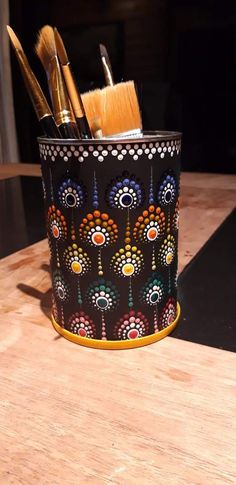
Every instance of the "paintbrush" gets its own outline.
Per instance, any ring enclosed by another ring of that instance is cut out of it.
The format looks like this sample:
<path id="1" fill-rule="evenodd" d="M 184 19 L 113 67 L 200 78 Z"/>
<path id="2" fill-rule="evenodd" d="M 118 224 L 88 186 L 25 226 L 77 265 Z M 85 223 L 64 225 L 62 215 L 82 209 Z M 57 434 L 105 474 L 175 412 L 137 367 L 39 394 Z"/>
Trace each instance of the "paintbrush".
<path id="1" fill-rule="evenodd" d="M 7 25 L 7 30 L 19 64 L 26 88 L 30 97 L 35 110 L 36 114 L 44 133 L 47 137 L 54 138 L 60 138 L 60 134 L 58 129 L 56 125 L 50 108 L 39 84 L 34 74 L 31 69 L 26 56 L 24 52 L 21 44 L 19 40 L 11 27 Z"/>
<path id="2" fill-rule="evenodd" d="M 71 108 L 70 103 L 64 82 L 61 71 L 57 55 L 56 47 L 53 28 L 47 25 L 40 30 L 37 43 L 35 47 L 36 52 L 42 63 L 46 72 L 48 81 L 49 89 L 51 97 L 55 119 L 56 123 L 63 138 L 78 138 L 78 131 Z"/>
<path id="3" fill-rule="evenodd" d="M 108 86 L 112 86 L 114 85 L 114 81 L 111 64 L 110 61 L 106 47 L 102 44 L 99 44 L 101 58 L 103 67 L 106 84 Z"/>
<path id="4" fill-rule="evenodd" d="M 88 122 L 86 117 L 84 108 L 82 100 L 74 79 L 70 64 L 64 44 L 62 39 L 57 29 L 55 27 L 54 30 L 55 40 L 57 52 L 61 64 L 62 70 L 67 88 L 71 103 L 74 113 L 76 121 L 80 134 L 81 138 L 86 139 L 91 138 L 91 134 Z"/>
<path id="5" fill-rule="evenodd" d="M 141 115 L 135 88 L 133 81 L 127 81 L 129 82 L 119 83 L 113 86 L 109 86 L 100 90 L 99 89 L 83 94 L 82 98 L 87 118 L 91 129 L 95 120 L 100 118 L 100 128 L 103 136 L 107 137 L 116 135 L 119 136 L 135 136 L 140 135 L 142 128 L 142 124 Z"/>

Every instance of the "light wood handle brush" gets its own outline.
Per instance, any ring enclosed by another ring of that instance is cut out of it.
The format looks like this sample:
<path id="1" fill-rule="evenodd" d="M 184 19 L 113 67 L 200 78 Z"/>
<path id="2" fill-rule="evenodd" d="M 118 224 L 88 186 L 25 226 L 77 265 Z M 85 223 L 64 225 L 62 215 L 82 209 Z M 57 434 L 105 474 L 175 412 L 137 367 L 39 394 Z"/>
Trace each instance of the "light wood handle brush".
<path id="1" fill-rule="evenodd" d="M 106 84 L 108 86 L 113 86 L 114 84 L 114 80 L 113 76 L 112 69 L 108 53 L 106 48 L 103 44 L 99 44 L 101 58 L 103 67 Z"/>
<path id="2" fill-rule="evenodd" d="M 35 47 L 36 52 L 42 63 L 46 72 L 48 81 L 49 89 L 51 97 L 55 119 L 56 123 L 63 138 L 67 139 L 69 138 L 73 139 L 78 138 L 78 131 L 71 108 L 70 103 L 62 75 L 58 59 L 54 35 L 54 29 L 50 26 L 46 25 L 40 30 L 37 43 Z"/>
<path id="3" fill-rule="evenodd" d="M 60 138 L 60 134 L 58 129 L 56 125 L 50 108 L 45 97 L 41 88 L 29 64 L 26 56 L 24 52 L 21 44 L 18 38 L 11 27 L 7 25 L 7 30 L 19 64 L 26 88 L 30 97 L 35 110 L 35 112 L 45 135 L 51 138 Z"/>
<path id="4" fill-rule="evenodd" d="M 74 113 L 76 121 L 81 137 L 81 138 L 86 139 L 91 138 L 91 133 L 85 112 L 82 100 L 74 79 L 71 69 L 70 64 L 64 44 L 62 39 L 57 29 L 55 27 L 54 30 L 55 40 L 57 52 L 61 64 L 62 70 L 67 88 L 71 103 Z"/>

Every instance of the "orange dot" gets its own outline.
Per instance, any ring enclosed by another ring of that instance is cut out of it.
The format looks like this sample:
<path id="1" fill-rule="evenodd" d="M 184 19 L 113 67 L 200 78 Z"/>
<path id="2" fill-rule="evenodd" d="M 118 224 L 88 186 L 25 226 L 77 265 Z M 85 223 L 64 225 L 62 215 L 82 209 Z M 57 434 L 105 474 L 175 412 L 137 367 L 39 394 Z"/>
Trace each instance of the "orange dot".
<path id="1" fill-rule="evenodd" d="M 57 209 L 56 212 L 56 214 L 60 216 L 61 213 L 59 209 Z"/>
<path id="2" fill-rule="evenodd" d="M 141 216 L 139 216 L 138 219 L 139 222 L 142 222 L 143 221 L 143 217 Z"/>
<path id="3" fill-rule="evenodd" d="M 143 211 L 143 216 L 146 217 L 148 216 L 148 211 L 146 210 Z"/>
<path id="4" fill-rule="evenodd" d="M 122 274 L 123 272 L 124 276 L 131 276 L 134 272 L 134 268 L 133 264 L 129 263 L 127 263 L 123 266 L 122 270 Z"/>
<path id="5" fill-rule="evenodd" d="M 87 218 L 88 220 L 92 220 L 93 218 L 93 216 L 90 212 L 88 215 L 87 213 Z"/>
<path id="6" fill-rule="evenodd" d="M 149 218 L 150 220 L 154 220 L 155 219 L 155 215 L 154 214 L 150 214 Z"/>
<path id="7" fill-rule="evenodd" d="M 142 229 L 146 228 L 145 227 L 145 224 L 141 224 L 140 227 Z"/>
<path id="8" fill-rule="evenodd" d="M 149 218 L 145 218 L 144 221 L 145 224 L 148 224 L 149 222 Z"/>
<path id="9" fill-rule="evenodd" d="M 60 234 L 59 229 L 57 226 L 57 225 L 54 224 L 52 227 L 52 232 L 54 237 L 57 238 L 58 238 Z"/>
<path id="10" fill-rule="evenodd" d="M 125 243 L 127 243 L 127 244 L 131 242 L 131 240 L 128 236 L 126 239 L 125 237 Z"/>
<path id="11" fill-rule="evenodd" d="M 114 229 L 118 228 L 117 227 L 116 223 L 115 225 L 114 223 L 112 227 L 114 228 L 112 229 Z"/>
<path id="12" fill-rule="evenodd" d="M 104 213 L 101 215 L 101 218 L 105 221 L 107 221 L 109 218 L 108 214 Z"/>
<path id="13" fill-rule="evenodd" d="M 95 224 L 97 225 L 101 225 L 102 221 L 100 218 L 96 218 L 95 220 Z"/>
<path id="14" fill-rule="evenodd" d="M 83 218 L 83 222 L 85 225 L 88 221 L 86 218 Z"/>
<path id="15" fill-rule="evenodd" d="M 105 240 L 105 236 L 101 233 L 98 232 L 93 234 L 92 239 L 93 243 L 100 246 L 100 245 L 104 244 Z"/>
<path id="16" fill-rule="evenodd" d="M 82 268 L 81 264 L 77 261 L 73 261 L 71 264 L 71 268 L 74 273 L 79 274 L 81 273 L 82 269 Z"/>
<path id="17" fill-rule="evenodd" d="M 156 207 L 156 212 L 158 215 L 161 211 L 161 208 L 159 207 L 157 209 Z"/>
<path id="18" fill-rule="evenodd" d="M 55 206 L 53 204 L 52 209 L 54 212 L 55 210 Z"/>
<path id="19" fill-rule="evenodd" d="M 94 216 L 95 218 L 100 217 L 100 211 L 96 210 L 94 212 Z"/>
<path id="20" fill-rule="evenodd" d="M 154 212 L 155 208 L 152 204 L 150 207 L 149 205 L 149 212 Z"/>
<path id="21" fill-rule="evenodd" d="M 102 226 L 106 228 L 108 224 L 105 220 L 102 225 L 104 225 Z"/>
<path id="22" fill-rule="evenodd" d="M 140 222 L 136 222 L 137 229 L 140 225 Z"/>
<path id="23" fill-rule="evenodd" d="M 109 225 L 111 225 L 115 222 L 111 219 L 109 219 L 108 222 Z"/>
<path id="24" fill-rule="evenodd" d="M 163 212 L 160 214 L 161 219 L 162 218 L 166 217 L 165 216 Z"/>
<path id="25" fill-rule="evenodd" d="M 158 235 L 157 230 L 156 228 L 152 228 L 151 230 L 150 228 L 147 234 L 148 239 L 153 241 L 154 240 L 156 239 L 157 235 Z"/>

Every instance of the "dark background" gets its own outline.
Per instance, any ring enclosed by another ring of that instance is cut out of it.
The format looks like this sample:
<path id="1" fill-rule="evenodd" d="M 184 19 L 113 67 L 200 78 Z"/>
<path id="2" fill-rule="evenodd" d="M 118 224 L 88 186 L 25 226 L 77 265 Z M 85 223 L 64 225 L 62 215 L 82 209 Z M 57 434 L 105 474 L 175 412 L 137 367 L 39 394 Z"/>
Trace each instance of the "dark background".
<path id="1" fill-rule="evenodd" d="M 199 1 L 143 0 L 44 0 L 38 1 L 10 0 L 10 24 L 19 36 L 33 69 L 46 93 L 47 89 L 44 72 L 33 50 L 38 30 L 46 23 L 57 26 L 64 39 L 78 84 L 81 92 L 103 85 L 104 82 L 98 47 L 100 41 L 106 45 L 110 56 L 116 81 L 134 79 L 137 83 L 143 118 L 144 129 L 179 130 L 183 132 L 182 166 L 184 170 L 232 173 L 236 171 L 236 2 L 221 2 L 206 0 Z M 40 130 L 23 84 L 16 60 L 12 54 L 14 98 L 21 162 L 40 162 L 36 141 L 36 136 L 40 134 Z"/>

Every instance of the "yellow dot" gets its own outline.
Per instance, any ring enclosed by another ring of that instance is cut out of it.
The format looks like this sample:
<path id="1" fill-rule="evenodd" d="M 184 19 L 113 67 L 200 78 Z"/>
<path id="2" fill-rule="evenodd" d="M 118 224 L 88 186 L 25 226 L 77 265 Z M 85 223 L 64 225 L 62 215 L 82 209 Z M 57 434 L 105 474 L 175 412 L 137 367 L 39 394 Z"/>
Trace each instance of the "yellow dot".
<path id="1" fill-rule="evenodd" d="M 77 249 L 77 244 L 74 243 L 72 246 L 73 249 Z M 69 249 L 71 249 L 70 247 Z"/>
<path id="2" fill-rule="evenodd" d="M 126 254 L 126 257 L 129 258 L 131 257 L 131 252 L 129 250 Z"/>
<path id="3" fill-rule="evenodd" d="M 123 267 L 122 270 L 122 274 L 123 272 L 124 276 L 131 276 L 134 272 L 134 265 L 130 263 L 126 263 Z"/>
<path id="4" fill-rule="evenodd" d="M 126 239 L 125 237 L 125 243 L 130 243 L 131 241 L 131 239 L 127 237 Z"/>
<path id="5" fill-rule="evenodd" d="M 133 252 L 136 252 L 137 251 L 137 247 L 135 246 L 133 246 L 132 249 Z"/>
<path id="6" fill-rule="evenodd" d="M 79 256 L 77 255 L 79 254 L 77 250 L 75 250 L 74 253 L 75 256 Z"/>
<path id="7" fill-rule="evenodd" d="M 119 251 L 120 254 L 123 254 L 124 253 L 124 249 L 122 247 Z"/>
<path id="8" fill-rule="evenodd" d="M 74 273 L 79 274 L 81 273 L 82 269 L 82 268 L 81 264 L 77 261 L 73 261 L 71 264 L 71 268 Z"/>
<path id="9" fill-rule="evenodd" d="M 129 251 L 131 248 L 131 246 L 129 244 L 125 246 L 125 250 Z"/>
<path id="10" fill-rule="evenodd" d="M 173 254 L 174 253 L 171 252 L 167 253 L 166 258 L 166 262 L 167 264 L 171 264 L 171 263 L 173 259 Z"/>

